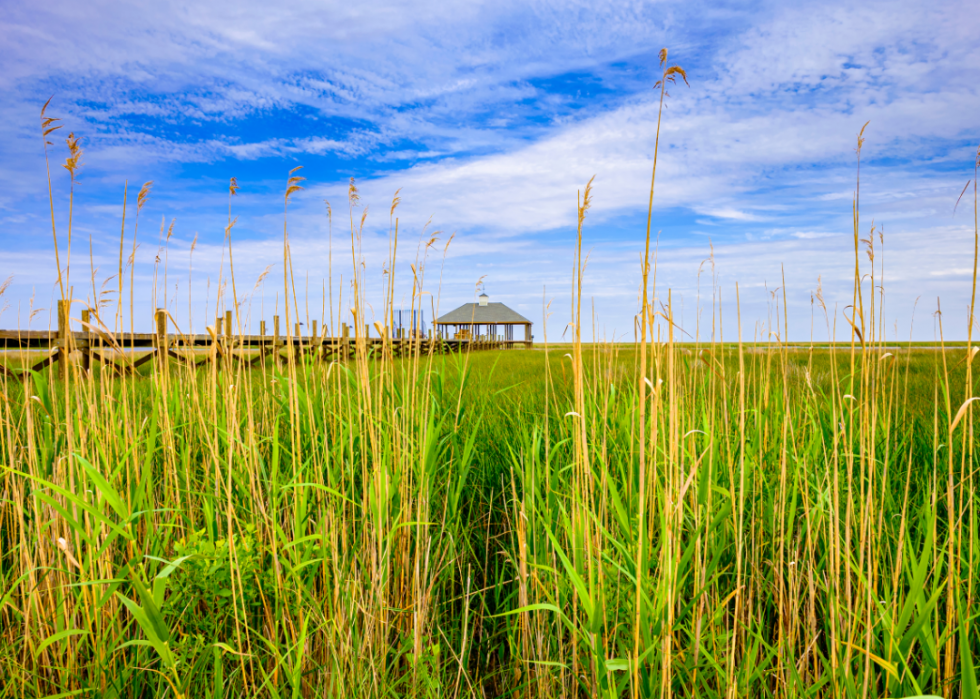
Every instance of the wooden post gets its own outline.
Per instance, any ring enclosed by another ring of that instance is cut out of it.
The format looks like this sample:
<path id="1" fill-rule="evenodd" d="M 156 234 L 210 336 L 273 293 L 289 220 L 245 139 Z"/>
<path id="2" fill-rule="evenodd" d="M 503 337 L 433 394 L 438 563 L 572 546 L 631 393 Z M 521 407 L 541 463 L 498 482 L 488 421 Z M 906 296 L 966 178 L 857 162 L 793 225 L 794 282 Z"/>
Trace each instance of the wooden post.
<path id="1" fill-rule="evenodd" d="M 234 335 L 232 317 L 232 311 L 227 310 L 225 314 L 225 322 L 224 326 L 225 334 L 225 339 L 226 359 L 228 368 L 231 369 L 232 350 L 234 342 Z"/>
<path id="2" fill-rule="evenodd" d="M 91 309 L 83 309 L 81 318 L 84 325 L 82 330 L 84 338 L 82 348 L 82 364 L 83 368 L 86 372 L 90 372 L 91 366 L 91 332 L 87 326 L 91 321 Z"/>
<path id="3" fill-rule="evenodd" d="M 57 360 L 60 366 L 60 373 L 62 378 L 67 381 L 69 377 L 69 372 L 70 364 L 69 360 L 70 348 L 70 301 L 66 300 L 59 300 L 57 308 L 58 310 L 58 333 L 57 338 L 58 356 Z"/>
<path id="4" fill-rule="evenodd" d="M 215 346 L 215 350 L 214 359 L 216 367 L 220 370 L 221 364 L 223 363 L 222 344 L 222 333 L 223 319 L 221 315 L 217 313 L 215 323 L 215 336 L 214 340 Z"/>
<path id="5" fill-rule="evenodd" d="M 231 369 L 230 356 L 231 339 L 232 335 L 231 326 L 231 315 L 230 311 L 226 311 L 223 318 L 219 315 L 216 322 L 221 329 L 218 333 L 218 341 L 220 345 L 219 361 L 219 365 L 227 369 Z"/>
<path id="6" fill-rule="evenodd" d="M 280 319 L 278 315 L 274 315 L 273 318 L 274 333 L 273 338 L 273 356 L 278 366 L 279 356 L 279 349 Z"/>
<path id="7" fill-rule="evenodd" d="M 264 357 L 266 350 L 265 344 L 266 330 L 266 321 L 261 320 L 259 326 L 259 332 L 261 339 L 259 346 L 259 357 L 264 368 Z"/>
<path id="8" fill-rule="evenodd" d="M 161 371 L 165 370 L 167 366 L 169 344 L 169 340 L 167 334 L 168 327 L 167 318 L 167 311 L 163 308 L 157 308 L 154 315 L 155 323 L 155 332 L 156 336 L 155 343 L 157 348 L 158 360 L 158 365 Z"/>

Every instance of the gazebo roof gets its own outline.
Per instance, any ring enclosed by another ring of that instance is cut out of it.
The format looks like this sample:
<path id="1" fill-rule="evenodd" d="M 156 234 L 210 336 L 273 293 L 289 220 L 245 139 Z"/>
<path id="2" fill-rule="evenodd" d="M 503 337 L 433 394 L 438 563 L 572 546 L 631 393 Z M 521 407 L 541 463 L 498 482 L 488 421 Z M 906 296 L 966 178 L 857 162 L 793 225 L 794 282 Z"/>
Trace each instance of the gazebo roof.
<path id="1" fill-rule="evenodd" d="M 468 324 L 472 323 L 487 324 L 523 324 L 531 322 L 502 303 L 488 303 L 482 306 L 478 303 L 467 303 L 433 321 L 433 324 Z"/>

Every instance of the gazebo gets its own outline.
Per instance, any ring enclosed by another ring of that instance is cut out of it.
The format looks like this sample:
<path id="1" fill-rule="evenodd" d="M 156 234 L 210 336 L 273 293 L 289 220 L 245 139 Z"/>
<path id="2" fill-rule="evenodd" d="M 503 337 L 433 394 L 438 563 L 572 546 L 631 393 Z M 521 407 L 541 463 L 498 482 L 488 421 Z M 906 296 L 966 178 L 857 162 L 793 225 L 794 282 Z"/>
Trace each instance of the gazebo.
<path id="1" fill-rule="evenodd" d="M 462 340 L 481 340 L 511 343 L 521 343 L 529 349 L 532 345 L 531 322 L 502 303 L 491 303 L 487 294 L 482 292 L 477 303 L 468 303 L 434 320 L 433 324 L 441 337 L 449 338 L 449 327 L 453 328 L 451 338 Z M 523 326 L 523 340 L 515 340 L 514 326 Z"/>

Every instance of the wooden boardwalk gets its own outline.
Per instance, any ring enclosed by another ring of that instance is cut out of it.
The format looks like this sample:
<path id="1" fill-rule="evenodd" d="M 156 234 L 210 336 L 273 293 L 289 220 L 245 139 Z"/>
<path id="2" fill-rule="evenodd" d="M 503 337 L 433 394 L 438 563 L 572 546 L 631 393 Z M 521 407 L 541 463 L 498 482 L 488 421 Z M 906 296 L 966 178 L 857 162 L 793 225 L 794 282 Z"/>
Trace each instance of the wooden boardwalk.
<path id="1" fill-rule="evenodd" d="M 273 334 L 266 334 L 265 320 L 261 322 L 259 335 L 234 334 L 231 311 L 219 318 L 206 334 L 169 334 L 166 311 L 158 309 L 154 316 L 155 333 L 110 333 L 93 322 L 89 311 L 82 311 L 80 322 L 73 321 L 86 329 L 79 331 L 69 330 L 68 303 L 59 301 L 58 330 L 40 331 L 0 330 L 0 350 L 46 351 L 48 355 L 30 367 L 33 372 L 59 362 L 63 377 L 67 375 L 70 362 L 60 361 L 65 355 L 74 353 L 79 357 L 81 366 L 87 372 L 96 361 L 120 374 L 136 371 L 139 367 L 156 359 L 156 368 L 165 369 L 171 360 L 193 367 L 200 367 L 212 362 L 227 365 L 261 366 L 265 361 L 286 361 L 291 351 L 296 359 L 308 356 L 319 361 L 344 361 L 354 358 L 362 345 L 369 359 L 388 352 L 394 357 L 506 349 L 531 346 L 531 342 L 481 339 L 451 339 L 426 337 L 374 338 L 364 335 L 353 337 L 345 323 L 341 337 L 329 337 L 317 331 L 316 320 L 308 335 L 301 335 L 299 324 L 294 334 L 280 336 L 278 315 L 273 318 Z M 0 362 L 0 375 L 17 376 L 30 372 L 17 372 Z"/>

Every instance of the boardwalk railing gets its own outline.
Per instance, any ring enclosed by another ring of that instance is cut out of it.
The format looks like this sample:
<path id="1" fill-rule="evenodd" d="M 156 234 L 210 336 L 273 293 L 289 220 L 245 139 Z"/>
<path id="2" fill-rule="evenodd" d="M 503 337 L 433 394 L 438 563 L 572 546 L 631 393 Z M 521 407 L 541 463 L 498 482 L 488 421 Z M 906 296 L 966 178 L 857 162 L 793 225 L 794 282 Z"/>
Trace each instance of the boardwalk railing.
<path id="1" fill-rule="evenodd" d="M 329 337 L 323 332 L 318 332 L 317 321 L 313 321 L 310 334 L 304 335 L 298 322 L 292 335 L 281 336 L 279 317 L 273 316 L 273 334 L 266 334 L 266 321 L 261 321 L 259 335 L 234 333 L 231 310 L 220 316 L 206 334 L 170 333 L 167 310 L 158 308 L 154 313 L 152 333 L 110 332 L 89 309 L 82 310 L 80 320 L 75 321 L 84 329 L 71 331 L 70 302 L 58 301 L 58 328 L 54 331 L 0 330 L 0 350 L 9 350 L 47 351 L 47 355 L 29 367 L 29 371 L 37 371 L 57 363 L 63 377 L 67 377 L 70 362 L 63 359 L 76 352 L 82 368 L 88 372 L 95 361 L 120 374 L 132 372 L 155 359 L 157 368 L 165 369 L 170 359 L 196 368 L 214 362 L 224 365 L 235 363 L 254 366 L 270 361 L 283 361 L 291 351 L 297 359 L 307 355 L 319 360 L 346 360 L 354 357 L 359 343 L 363 343 L 368 356 L 378 356 L 386 346 L 394 357 L 501 349 L 530 346 L 530 342 L 509 340 L 453 339 L 426 337 L 371 338 L 366 331 L 359 337 L 351 337 L 350 326 L 343 324 L 341 337 Z M 0 363 L 0 375 L 15 376 L 26 372 L 18 372 Z M 128 356 L 147 349 L 147 353 L 135 358 Z M 210 350 L 202 356 L 194 351 L 203 349 Z"/>

